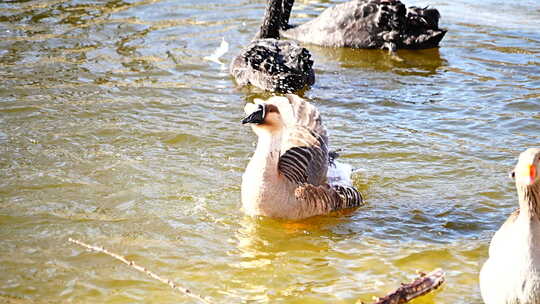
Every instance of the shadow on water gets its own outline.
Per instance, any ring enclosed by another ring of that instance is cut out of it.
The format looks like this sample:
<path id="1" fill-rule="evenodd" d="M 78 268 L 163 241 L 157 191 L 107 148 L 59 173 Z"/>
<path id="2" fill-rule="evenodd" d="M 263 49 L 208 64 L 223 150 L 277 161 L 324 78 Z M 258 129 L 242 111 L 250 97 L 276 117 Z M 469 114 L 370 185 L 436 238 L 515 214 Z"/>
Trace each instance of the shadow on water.
<path id="1" fill-rule="evenodd" d="M 448 64 L 441 56 L 438 48 L 427 49 L 423 50 L 398 50 L 397 55 L 403 60 L 396 60 L 384 50 L 361 49 L 341 48 L 329 48 L 310 45 L 308 48 L 316 59 L 324 63 L 331 62 L 338 62 L 342 68 L 365 69 L 379 71 L 390 71 L 402 75 L 410 75 L 429 76 L 435 74 L 440 67 Z"/>

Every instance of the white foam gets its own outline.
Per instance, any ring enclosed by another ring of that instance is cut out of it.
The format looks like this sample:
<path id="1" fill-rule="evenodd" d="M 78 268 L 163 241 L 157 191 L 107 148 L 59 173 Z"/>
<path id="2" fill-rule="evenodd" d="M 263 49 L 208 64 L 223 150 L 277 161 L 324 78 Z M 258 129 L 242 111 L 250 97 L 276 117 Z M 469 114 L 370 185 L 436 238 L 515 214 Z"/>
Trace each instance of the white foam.
<path id="1" fill-rule="evenodd" d="M 334 160 L 334 164 L 328 167 L 327 177 L 329 185 L 339 184 L 341 185 L 352 186 L 352 181 L 351 177 L 353 170 L 352 166 L 348 164 L 338 162 L 337 160 Z"/>

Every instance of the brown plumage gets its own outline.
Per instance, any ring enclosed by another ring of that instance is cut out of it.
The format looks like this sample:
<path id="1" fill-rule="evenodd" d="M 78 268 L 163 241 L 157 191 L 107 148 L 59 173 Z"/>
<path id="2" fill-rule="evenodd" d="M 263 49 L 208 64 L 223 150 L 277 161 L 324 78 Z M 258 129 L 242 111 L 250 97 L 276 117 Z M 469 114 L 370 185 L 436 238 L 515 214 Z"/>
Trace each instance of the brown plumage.
<path id="1" fill-rule="evenodd" d="M 242 203 L 244 212 L 250 215 L 261 215 L 279 218 L 298 219 L 329 213 L 337 210 L 356 207 L 363 203 L 362 197 L 352 185 L 336 183 L 329 184 L 327 178 L 329 162 L 328 139 L 319 111 L 313 105 L 294 95 L 284 97 L 273 97 L 267 100 L 246 105 L 246 117 L 242 123 L 251 123 L 253 131 L 258 135 L 257 148 L 247 167 L 242 179 Z"/>
<path id="2" fill-rule="evenodd" d="M 480 275 L 480 287 L 483 300 L 487 304 L 536 304 L 540 303 L 540 148 L 531 148 L 521 153 L 517 164 L 512 174 L 515 180 L 519 203 L 519 209 L 511 214 L 510 216 L 493 237 L 489 249 L 489 257 L 483 266 Z"/>

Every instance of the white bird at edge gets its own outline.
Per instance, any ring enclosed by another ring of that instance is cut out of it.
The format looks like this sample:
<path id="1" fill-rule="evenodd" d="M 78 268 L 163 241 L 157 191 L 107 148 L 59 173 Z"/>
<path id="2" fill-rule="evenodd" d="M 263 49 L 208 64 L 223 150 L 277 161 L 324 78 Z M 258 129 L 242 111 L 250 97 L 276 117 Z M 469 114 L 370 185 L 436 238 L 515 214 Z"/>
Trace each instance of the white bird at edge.
<path id="1" fill-rule="evenodd" d="M 223 38 L 222 37 L 222 41 L 219 47 L 210 55 L 203 58 L 205 60 L 215 62 L 219 64 L 224 64 L 220 61 L 220 57 L 224 55 L 229 49 L 229 43 Z"/>

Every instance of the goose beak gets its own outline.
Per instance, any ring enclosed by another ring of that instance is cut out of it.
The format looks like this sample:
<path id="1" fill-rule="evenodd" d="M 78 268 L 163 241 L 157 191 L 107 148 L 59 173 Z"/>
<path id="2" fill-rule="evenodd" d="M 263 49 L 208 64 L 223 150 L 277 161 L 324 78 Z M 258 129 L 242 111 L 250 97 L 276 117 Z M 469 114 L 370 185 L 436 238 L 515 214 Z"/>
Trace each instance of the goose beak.
<path id="1" fill-rule="evenodd" d="M 250 104 L 246 104 L 246 105 L 244 109 L 247 115 L 242 121 L 242 124 L 252 123 L 256 124 L 260 124 L 263 123 L 265 116 L 265 110 L 264 105 L 256 104 Z"/>
<path id="2" fill-rule="evenodd" d="M 537 174 L 536 170 L 536 166 L 532 165 L 528 165 L 529 179 L 529 184 L 533 184 L 536 178 L 536 174 Z"/>

